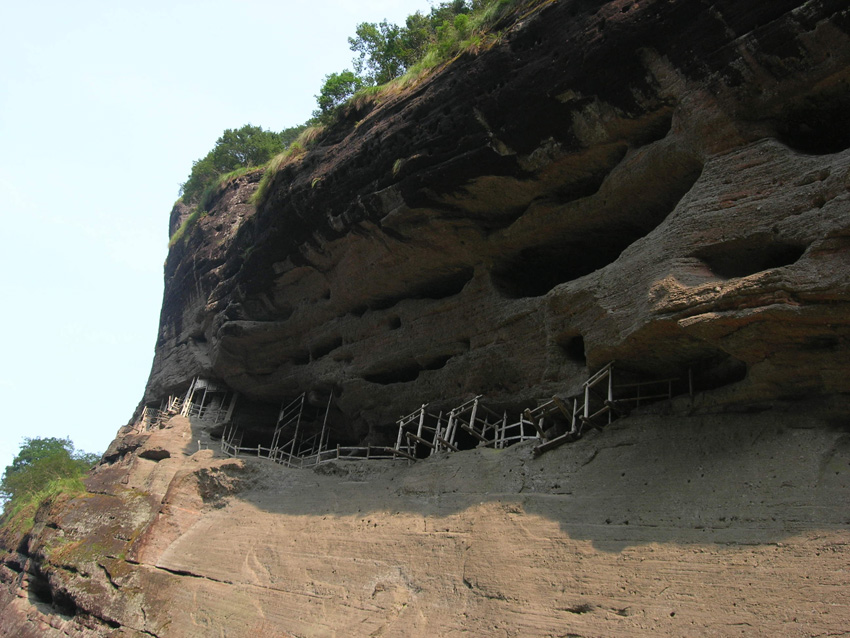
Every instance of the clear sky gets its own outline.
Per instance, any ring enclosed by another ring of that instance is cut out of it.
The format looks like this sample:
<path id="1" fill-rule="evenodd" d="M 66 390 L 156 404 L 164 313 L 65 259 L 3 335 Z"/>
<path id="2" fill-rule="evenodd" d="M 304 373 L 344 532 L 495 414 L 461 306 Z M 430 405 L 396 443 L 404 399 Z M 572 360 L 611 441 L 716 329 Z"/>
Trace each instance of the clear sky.
<path id="1" fill-rule="evenodd" d="M 192 164 L 210 150 L 223 130 L 249 123 L 278 131 L 309 119 L 324 75 L 352 66 L 347 40 L 360 21 L 401 23 L 410 12 L 430 10 L 429 0 L 314 0 L 305 3 L 274 0 L 150 0 L 146 2 L 32 0 L 4 3 L 0 12 L 0 268 L 2 287 L 0 322 L 0 471 L 11 461 L 24 437 L 70 436 L 79 449 L 102 453 L 141 398 L 152 360 L 162 293 L 162 267 L 167 251 L 168 215 Z"/>

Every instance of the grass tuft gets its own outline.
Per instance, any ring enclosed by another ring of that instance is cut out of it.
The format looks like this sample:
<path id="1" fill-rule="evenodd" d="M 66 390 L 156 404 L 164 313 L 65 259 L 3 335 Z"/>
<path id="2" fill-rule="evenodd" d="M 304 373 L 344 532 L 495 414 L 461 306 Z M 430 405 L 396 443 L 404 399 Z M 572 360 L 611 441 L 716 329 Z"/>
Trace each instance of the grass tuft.
<path id="1" fill-rule="evenodd" d="M 180 226 L 171 237 L 168 244 L 169 248 L 175 246 L 186 234 L 195 224 L 198 220 L 207 214 L 207 212 L 199 207 L 195 207 L 188 217 L 184 220 Z"/>
<path id="2" fill-rule="evenodd" d="M 0 521 L 0 526 L 14 533 L 23 535 L 29 533 L 33 528 L 37 511 L 44 505 L 52 502 L 61 497 L 66 498 L 72 498 L 85 494 L 86 490 L 80 477 L 66 478 L 53 479 L 45 487 L 38 491 L 29 493 L 14 499 L 10 502 Z"/>
<path id="3" fill-rule="evenodd" d="M 307 153 L 307 150 L 318 142 L 325 130 L 325 125 L 307 127 L 287 149 L 270 160 L 266 166 L 265 171 L 257 189 L 250 199 L 250 203 L 259 208 L 265 201 L 271 184 L 278 172 Z"/>

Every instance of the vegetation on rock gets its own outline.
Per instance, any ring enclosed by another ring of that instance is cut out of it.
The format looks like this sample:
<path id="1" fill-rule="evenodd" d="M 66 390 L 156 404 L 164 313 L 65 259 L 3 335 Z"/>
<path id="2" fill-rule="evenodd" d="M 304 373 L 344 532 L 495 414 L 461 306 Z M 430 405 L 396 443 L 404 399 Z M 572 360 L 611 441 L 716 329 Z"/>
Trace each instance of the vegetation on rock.
<path id="1" fill-rule="evenodd" d="M 181 192 L 184 202 L 203 204 L 220 183 L 231 177 L 233 172 L 261 166 L 290 145 L 306 126 L 292 127 L 278 133 L 248 124 L 238 129 L 226 129 L 216 142 L 212 150 L 203 158 L 194 162 L 191 172 L 186 182 L 181 185 Z"/>
<path id="2" fill-rule="evenodd" d="M 317 129 L 336 120 L 341 107 L 356 96 L 365 97 L 379 95 L 384 87 L 397 80 L 413 79 L 465 49 L 480 44 L 483 34 L 521 0 L 448 0 L 432 6 L 428 15 L 418 11 L 406 18 L 404 25 L 391 24 L 386 19 L 377 24 L 364 22 L 357 25 L 354 36 L 348 39 L 351 50 L 356 54 L 352 62 L 354 71 L 347 69 L 326 75 L 319 93 L 316 97 L 318 107 L 306 123 L 286 129 L 278 133 L 248 124 L 238 129 L 227 129 L 205 157 L 194 162 L 189 178 L 181 186 L 182 202 L 196 208 L 170 239 L 169 246 L 173 246 L 208 208 L 215 195 L 234 178 L 249 170 L 266 166 L 272 174 L 291 157 L 299 155 L 310 141 L 315 141 Z M 261 202 L 268 182 L 265 176 L 254 202 Z M 313 131 L 308 140 L 303 136 L 306 131 Z"/>
<path id="3" fill-rule="evenodd" d="M 26 438 L 12 464 L 6 467 L 0 482 L 0 496 L 5 502 L 5 507 L 0 521 L 0 525 L 13 527 L 20 531 L 31 527 L 35 513 L 42 504 L 61 495 L 76 495 L 85 492 L 81 479 L 85 474 L 100 458 L 99 454 L 76 450 L 71 440 L 51 437 L 43 438 Z"/>

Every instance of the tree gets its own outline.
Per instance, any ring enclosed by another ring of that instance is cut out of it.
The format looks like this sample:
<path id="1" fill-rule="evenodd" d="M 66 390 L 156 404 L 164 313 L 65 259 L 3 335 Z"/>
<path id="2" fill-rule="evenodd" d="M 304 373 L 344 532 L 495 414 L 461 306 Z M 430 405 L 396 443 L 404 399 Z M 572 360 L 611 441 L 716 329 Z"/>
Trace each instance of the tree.
<path id="1" fill-rule="evenodd" d="M 364 80 L 357 76 L 351 71 L 346 69 L 340 73 L 332 73 L 326 76 L 319 95 L 315 96 L 319 107 L 313 114 L 319 121 L 327 120 L 336 108 L 364 86 Z"/>
<path id="2" fill-rule="evenodd" d="M 50 483 L 59 479 L 79 478 L 99 460 L 100 455 L 77 451 L 69 438 L 64 439 L 49 437 L 47 438 L 26 438 L 12 464 L 6 467 L 0 482 L 0 497 L 11 500 L 24 499 L 46 488 Z"/>
<path id="3" fill-rule="evenodd" d="M 470 13 L 473 7 L 464 0 L 452 0 L 443 2 L 438 5 L 431 8 L 430 18 L 431 24 L 431 28 L 436 32 L 438 28 L 446 24 L 453 24 L 455 16 Z"/>
<path id="4" fill-rule="evenodd" d="M 406 68 L 410 68 L 425 56 L 429 48 L 435 42 L 435 33 L 430 18 L 417 11 L 406 18 L 405 26 L 401 29 L 399 34 L 401 57 Z"/>
<path id="5" fill-rule="evenodd" d="M 384 20 L 380 23 L 360 23 L 355 30 L 356 36 L 348 39 L 351 50 L 359 54 L 353 61 L 356 73 L 370 84 L 383 84 L 399 76 L 406 69 L 400 27 Z"/>
<path id="6" fill-rule="evenodd" d="M 240 168 L 260 166 L 285 149 L 292 140 L 303 127 L 296 127 L 277 133 L 248 124 L 238 129 L 226 129 L 216 142 L 214 148 L 203 158 L 194 162 L 189 178 L 181 186 L 181 193 L 185 202 L 197 201 L 205 188 L 221 176 Z"/>

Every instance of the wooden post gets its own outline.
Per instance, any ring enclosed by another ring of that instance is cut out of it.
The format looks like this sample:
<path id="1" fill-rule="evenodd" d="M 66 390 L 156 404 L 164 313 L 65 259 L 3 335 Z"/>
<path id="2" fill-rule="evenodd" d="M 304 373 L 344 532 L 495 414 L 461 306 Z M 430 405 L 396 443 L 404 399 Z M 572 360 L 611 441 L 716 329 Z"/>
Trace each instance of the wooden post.
<path id="1" fill-rule="evenodd" d="M 190 403 L 196 381 L 197 381 L 198 377 L 194 377 L 190 385 L 185 398 L 183 404 L 181 411 L 181 416 L 188 416 L 188 406 Z"/>
<path id="2" fill-rule="evenodd" d="M 444 433 L 442 429 L 442 411 L 440 411 L 437 420 L 436 427 L 435 425 L 434 441 L 437 442 L 441 437 Z"/>
<path id="3" fill-rule="evenodd" d="M 238 393 L 234 391 L 232 394 L 231 400 L 225 416 L 225 421 L 230 421 L 238 398 Z"/>
<path id="4" fill-rule="evenodd" d="M 324 445 L 323 440 L 325 436 L 329 411 L 331 405 L 331 401 L 333 396 L 333 392 L 331 392 L 329 398 L 323 422 L 322 430 L 320 435 L 319 444 L 319 454 L 321 454 Z"/>
<path id="5" fill-rule="evenodd" d="M 399 431 L 396 444 L 395 449 L 400 450 L 402 441 L 404 422 L 404 417 L 399 418 Z"/>
<path id="6" fill-rule="evenodd" d="M 296 452 L 297 438 L 299 433 L 300 425 L 301 414 L 303 411 L 303 404 L 305 395 L 302 392 L 301 402 L 296 420 L 296 425 L 295 430 L 292 441 L 292 445 L 290 451 L 290 455 Z"/>
<path id="7" fill-rule="evenodd" d="M 499 445 L 496 446 L 500 449 L 504 449 L 505 445 L 505 438 L 508 427 L 508 412 L 506 409 L 502 414 L 502 427 L 501 440 L 497 433 L 496 439 L 500 441 Z"/>
<path id="8" fill-rule="evenodd" d="M 425 411 L 427 404 L 423 404 L 420 409 L 420 417 L 417 432 L 417 437 L 422 438 L 422 436 L 424 425 L 425 415 Z"/>
<path id="9" fill-rule="evenodd" d="M 203 411 L 204 405 L 208 391 L 209 387 L 209 385 L 208 385 L 204 387 L 204 392 L 202 396 L 200 405 L 198 411 L 198 418 L 202 418 L 203 416 Z"/>
<path id="10" fill-rule="evenodd" d="M 584 418 L 587 419 L 590 413 L 589 410 L 590 390 L 589 385 L 586 384 L 584 394 L 584 412 L 583 410 Z"/>

